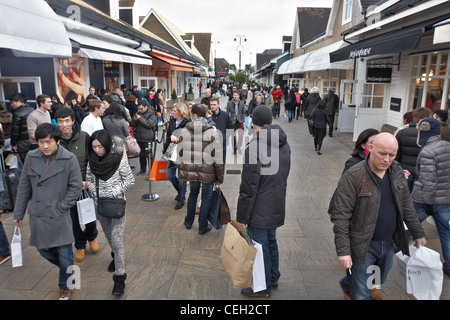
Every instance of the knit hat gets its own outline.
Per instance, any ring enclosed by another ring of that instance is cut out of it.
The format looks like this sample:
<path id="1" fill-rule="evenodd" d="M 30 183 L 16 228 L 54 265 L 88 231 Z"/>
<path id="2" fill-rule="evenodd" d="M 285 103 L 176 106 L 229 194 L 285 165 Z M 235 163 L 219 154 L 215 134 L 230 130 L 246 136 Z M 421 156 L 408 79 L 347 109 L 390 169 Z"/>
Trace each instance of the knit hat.
<path id="1" fill-rule="evenodd" d="M 417 126 L 418 132 L 417 144 L 422 147 L 425 146 L 429 138 L 440 135 L 440 129 L 441 125 L 439 121 L 437 119 L 433 118 L 428 118 L 420 120 Z"/>
<path id="2" fill-rule="evenodd" d="M 267 124 L 269 125 L 272 124 L 272 116 L 273 118 L 272 112 L 270 108 L 264 105 L 259 105 L 261 106 L 256 107 L 252 113 L 252 123 L 256 125 L 262 127 Z"/>

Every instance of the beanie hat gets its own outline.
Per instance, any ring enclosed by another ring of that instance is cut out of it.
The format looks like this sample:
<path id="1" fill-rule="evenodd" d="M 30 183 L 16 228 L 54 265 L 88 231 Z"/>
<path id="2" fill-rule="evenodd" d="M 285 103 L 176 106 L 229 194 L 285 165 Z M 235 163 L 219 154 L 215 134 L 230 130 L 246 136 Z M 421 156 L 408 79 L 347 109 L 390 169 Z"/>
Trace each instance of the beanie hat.
<path id="1" fill-rule="evenodd" d="M 252 123 L 256 125 L 262 127 L 267 124 L 269 125 L 272 124 L 272 116 L 273 118 L 272 112 L 270 108 L 264 105 L 259 105 L 261 106 L 256 107 L 252 113 Z"/>
<path id="2" fill-rule="evenodd" d="M 417 144 L 422 147 L 426 145 L 428 139 L 434 136 L 440 136 L 440 129 L 441 125 L 439 121 L 437 119 L 433 118 L 428 118 L 420 120 L 417 126 L 418 132 Z"/>

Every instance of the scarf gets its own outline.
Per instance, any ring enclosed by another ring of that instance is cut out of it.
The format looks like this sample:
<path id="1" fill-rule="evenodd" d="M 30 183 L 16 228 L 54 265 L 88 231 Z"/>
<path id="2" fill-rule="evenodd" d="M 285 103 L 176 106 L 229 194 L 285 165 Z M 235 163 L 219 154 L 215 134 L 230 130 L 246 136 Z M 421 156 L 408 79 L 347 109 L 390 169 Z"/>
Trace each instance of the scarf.
<path id="1" fill-rule="evenodd" d="M 89 156 L 89 163 L 91 172 L 97 177 L 102 180 L 106 181 L 111 178 L 118 169 L 120 165 L 123 154 L 122 152 L 117 153 L 111 152 L 107 155 L 103 157 L 99 157 L 94 151 L 93 154 Z"/>

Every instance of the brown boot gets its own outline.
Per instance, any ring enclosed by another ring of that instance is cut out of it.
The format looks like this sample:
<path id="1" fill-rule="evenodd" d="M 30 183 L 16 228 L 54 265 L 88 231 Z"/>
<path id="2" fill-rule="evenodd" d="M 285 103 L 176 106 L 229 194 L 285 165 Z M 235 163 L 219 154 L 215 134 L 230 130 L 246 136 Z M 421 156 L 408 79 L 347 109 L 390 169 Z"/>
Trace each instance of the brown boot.
<path id="1" fill-rule="evenodd" d="M 373 288 L 371 294 L 372 299 L 377 300 L 382 300 L 382 298 L 380 290 L 376 288 Z"/>
<path id="2" fill-rule="evenodd" d="M 84 260 L 85 258 L 85 249 L 79 249 L 81 250 L 77 250 L 77 252 L 74 257 L 74 259 L 78 262 L 80 262 Z"/>

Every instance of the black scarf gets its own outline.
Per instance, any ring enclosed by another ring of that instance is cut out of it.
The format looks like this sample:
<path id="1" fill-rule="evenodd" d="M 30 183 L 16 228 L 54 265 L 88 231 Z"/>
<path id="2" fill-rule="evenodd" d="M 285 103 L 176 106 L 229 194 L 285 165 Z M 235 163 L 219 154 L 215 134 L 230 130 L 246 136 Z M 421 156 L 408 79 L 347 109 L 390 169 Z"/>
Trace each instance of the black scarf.
<path id="1" fill-rule="evenodd" d="M 94 151 L 89 157 L 89 163 L 91 172 L 98 178 L 104 181 L 106 181 L 112 177 L 119 167 L 123 156 L 123 152 L 116 153 L 111 151 L 107 156 L 99 157 Z"/>

